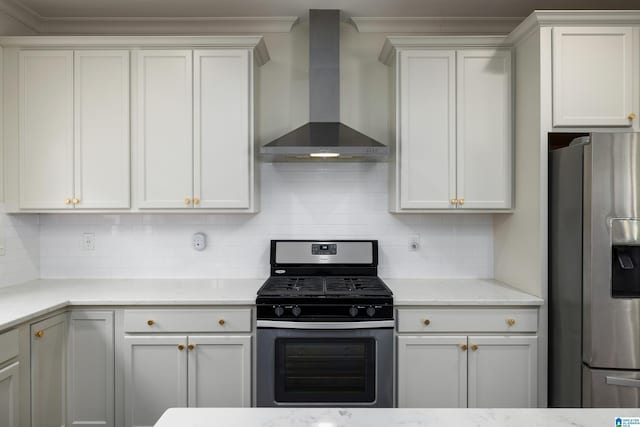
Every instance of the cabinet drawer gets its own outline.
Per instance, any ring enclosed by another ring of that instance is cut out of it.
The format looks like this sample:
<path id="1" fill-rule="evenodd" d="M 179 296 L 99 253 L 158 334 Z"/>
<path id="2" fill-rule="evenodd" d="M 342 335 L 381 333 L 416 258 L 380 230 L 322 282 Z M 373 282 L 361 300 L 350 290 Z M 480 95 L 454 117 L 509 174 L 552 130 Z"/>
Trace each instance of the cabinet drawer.
<path id="1" fill-rule="evenodd" d="M 147 310 L 124 310 L 124 332 L 164 333 L 169 332 L 201 333 L 222 332 L 250 332 L 252 328 L 252 322 L 251 309 L 225 308 L 218 309 L 190 309 L 186 310 L 176 309 L 161 310 L 157 309 Z"/>
<path id="2" fill-rule="evenodd" d="M 462 332 L 466 333 L 475 332 L 537 332 L 538 318 L 538 309 L 522 308 L 453 308 L 433 308 L 414 308 L 398 309 L 397 324 L 398 332 L 425 332 Z"/>
<path id="3" fill-rule="evenodd" d="M 0 364 L 1 364 L 19 355 L 19 350 L 18 331 L 14 329 L 0 335 Z"/>

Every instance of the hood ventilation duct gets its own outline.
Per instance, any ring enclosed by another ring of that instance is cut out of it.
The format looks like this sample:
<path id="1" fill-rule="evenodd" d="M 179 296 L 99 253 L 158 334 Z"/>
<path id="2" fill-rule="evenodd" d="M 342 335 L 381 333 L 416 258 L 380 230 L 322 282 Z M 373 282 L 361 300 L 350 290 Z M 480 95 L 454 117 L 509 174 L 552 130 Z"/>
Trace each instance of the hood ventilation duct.
<path id="1" fill-rule="evenodd" d="M 340 122 L 340 10 L 310 10 L 309 17 L 310 32 L 309 37 L 309 100 L 309 110 L 310 122 L 267 144 L 261 148 L 261 155 L 265 160 L 276 161 L 323 160 L 374 161 L 385 160 L 388 155 L 388 147 Z"/>

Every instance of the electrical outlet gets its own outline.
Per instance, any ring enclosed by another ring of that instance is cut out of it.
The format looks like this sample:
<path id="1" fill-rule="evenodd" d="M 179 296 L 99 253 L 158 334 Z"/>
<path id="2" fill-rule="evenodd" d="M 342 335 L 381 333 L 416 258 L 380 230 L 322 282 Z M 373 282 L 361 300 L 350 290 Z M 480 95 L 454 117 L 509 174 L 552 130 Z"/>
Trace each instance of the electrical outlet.
<path id="1" fill-rule="evenodd" d="M 199 233 L 195 233 L 192 237 L 192 246 L 194 250 L 198 251 L 202 251 L 206 249 L 207 243 L 206 235 L 201 232 L 197 232 Z"/>
<path id="2" fill-rule="evenodd" d="M 409 251 L 418 251 L 420 248 L 420 235 L 410 235 L 408 241 L 408 247 Z"/>
<path id="3" fill-rule="evenodd" d="M 81 243 L 82 249 L 86 251 L 91 251 L 95 250 L 95 234 L 93 233 L 83 233 Z"/>

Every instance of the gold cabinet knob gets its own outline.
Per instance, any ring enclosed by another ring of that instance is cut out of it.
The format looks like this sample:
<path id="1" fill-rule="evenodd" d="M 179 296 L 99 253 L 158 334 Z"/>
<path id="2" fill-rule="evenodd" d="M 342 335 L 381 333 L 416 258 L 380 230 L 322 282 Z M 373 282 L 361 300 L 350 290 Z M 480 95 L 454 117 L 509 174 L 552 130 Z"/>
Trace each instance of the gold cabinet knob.
<path id="1" fill-rule="evenodd" d="M 194 344 L 189 344 L 188 346 L 188 350 L 194 350 L 195 346 Z"/>
<path id="2" fill-rule="evenodd" d="M 72 200 L 73 204 L 79 204 L 80 202 L 81 201 L 77 198 L 75 198 Z"/>
<path id="3" fill-rule="evenodd" d="M 39 338 L 43 337 L 44 333 L 44 331 L 40 330 L 34 333 L 35 338 L 36 337 Z"/>
<path id="4" fill-rule="evenodd" d="M 458 200 L 455 198 L 453 198 L 450 200 L 451 204 L 455 204 L 454 205 L 458 203 Z"/>
<path id="5" fill-rule="evenodd" d="M 510 326 L 514 326 L 516 322 L 516 320 L 514 319 L 507 319 L 507 324 Z"/>
<path id="6" fill-rule="evenodd" d="M 429 326 L 431 322 L 430 321 L 429 319 L 424 319 L 423 323 L 424 323 L 425 326 Z"/>
<path id="7" fill-rule="evenodd" d="M 151 326 L 155 324 L 155 321 L 153 320 L 148 320 L 147 323 L 150 327 Z"/>
<path id="8" fill-rule="evenodd" d="M 197 205 L 200 203 L 200 199 L 198 198 L 194 198 L 193 201 L 194 204 Z"/>
<path id="9" fill-rule="evenodd" d="M 184 202 L 186 205 L 190 205 L 191 204 L 191 200 L 190 198 L 186 198 L 185 197 Z"/>
<path id="10" fill-rule="evenodd" d="M 67 205 L 71 204 L 71 199 L 68 199 L 68 198 L 64 200 L 64 203 Z"/>
<path id="11" fill-rule="evenodd" d="M 630 120 L 634 120 L 636 118 L 636 114 L 634 113 L 630 113 L 628 116 L 628 117 Z"/>
<path id="12" fill-rule="evenodd" d="M 458 199 L 460 200 L 458 201 L 460 205 L 464 205 L 465 200 L 464 198 L 460 198 L 462 199 Z"/>
<path id="13" fill-rule="evenodd" d="M 225 321 L 224 319 L 220 319 L 218 322 L 220 326 L 224 326 L 226 322 Z"/>
<path id="14" fill-rule="evenodd" d="M 460 344 L 460 348 L 462 351 L 466 351 L 468 347 L 467 346 L 466 344 L 462 344 L 461 346 Z"/>
<path id="15" fill-rule="evenodd" d="M 180 351 L 184 350 L 185 346 L 181 344 L 179 345 L 178 346 L 178 350 Z"/>
<path id="16" fill-rule="evenodd" d="M 474 344 L 471 346 L 471 348 L 473 351 L 477 351 L 478 350 L 478 346 Z"/>

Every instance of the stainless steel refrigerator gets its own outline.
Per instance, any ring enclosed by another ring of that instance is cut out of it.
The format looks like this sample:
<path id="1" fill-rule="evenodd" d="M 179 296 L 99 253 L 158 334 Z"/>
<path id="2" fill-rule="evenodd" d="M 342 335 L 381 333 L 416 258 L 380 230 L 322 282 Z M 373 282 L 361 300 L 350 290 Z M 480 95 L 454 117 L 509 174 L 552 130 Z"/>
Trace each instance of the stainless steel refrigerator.
<path id="1" fill-rule="evenodd" d="M 569 146 L 551 151 L 549 158 L 549 407 L 640 407 L 640 133 L 594 133 L 589 136 L 576 139 Z"/>

